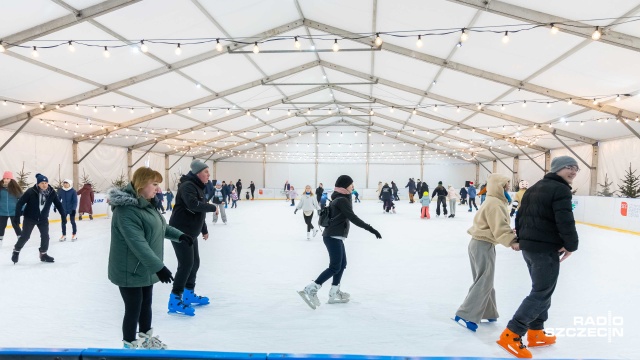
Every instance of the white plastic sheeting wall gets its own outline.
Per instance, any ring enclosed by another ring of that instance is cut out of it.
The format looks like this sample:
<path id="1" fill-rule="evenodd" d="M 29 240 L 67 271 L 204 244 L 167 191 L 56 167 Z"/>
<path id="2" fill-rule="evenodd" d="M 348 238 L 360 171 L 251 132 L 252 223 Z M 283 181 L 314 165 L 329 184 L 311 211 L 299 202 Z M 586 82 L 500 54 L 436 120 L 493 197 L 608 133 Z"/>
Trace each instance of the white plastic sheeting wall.
<path id="1" fill-rule="evenodd" d="M 613 182 L 610 188 L 611 191 L 619 189 L 618 185 L 622 184 L 622 180 L 629 168 L 629 164 L 633 170 L 636 170 L 635 176 L 640 174 L 640 139 L 632 138 L 612 141 L 602 142 L 600 144 L 599 152 L 598 171 L 597 175 L 599 184 L 604 184 L 605 175 L 608 175 L 608 180 Z M 597 190 L 602 192 L 602 187 L 598 185 Z"/>
<path id="2" fill-rule="evenodd" d="M 128 180 L 127 173 L 127 148 L 104 145 L 98 145 L 78 166 L 79 178 L 79 182 L 82 183 L 82 177 L 85 173 L 93 183 L 94 187 L 99 191 L 105 192 L 112 185 L 112 181 L 118 178 L 123 174 L 126 182 Z M 85 142 L 78 143 L 78 159 L 82 158 L 95 144 Z M 72 179 L 72 171 L 65 175 L 67 178 Z M 84 184 L 75 184 L 75 188 L 79 188 Z"/>

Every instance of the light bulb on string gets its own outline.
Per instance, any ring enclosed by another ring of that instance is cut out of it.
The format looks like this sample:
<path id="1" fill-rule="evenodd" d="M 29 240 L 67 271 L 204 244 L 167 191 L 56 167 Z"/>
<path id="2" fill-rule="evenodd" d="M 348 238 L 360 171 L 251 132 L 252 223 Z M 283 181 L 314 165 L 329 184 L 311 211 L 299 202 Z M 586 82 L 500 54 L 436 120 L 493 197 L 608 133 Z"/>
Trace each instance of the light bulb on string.
<path id="1" fill-rule="evenodd" d="M 467 41 L 469 36 L 467 30 L 463 28 L 461 31 L 462 32 L 460 38 L 460 42 L 464 42 Z"/>
<path id="2" fill-rule="evenodd" d="M 255 41 L 253 49 L 253 53 L 255 54 L 259 53 L 260 49 L 259 49 L 257 41 L 256 43 Z"/>
<path id="3" fill-rule="evenodd" d="M 522 107 L 526 107 L 526 101 L 527 100 L 523 101 L 522 106 Z"/>
<path id="4" fill-rule="evenodd" d="M 615 101 L 620 101 L 621 99 L 619 94 L 617 95 L 616 96 Z"/>
<path id="5" fill-rule="evenodd" d="M 509 38 L 508 31 L 505 31 L 505 33 L 502 39 L 502 43 L 507 44 L 509 42 Z"/>
<path id="6" fill-rule="evenodd" d="M 334 52 L 338 52 L 339 50 L 339 44 L 337 43 L 337 39 L 334 39 L 334 45 L 333 43 L 332 49 Z"/>
<path id="7" fill-rule="evenodd" d="M 572 100 L 570 97 L 567 102 L 570 106 L 572 104 Z"/>
<path id="8" fill-rule="evenodd" d="M 35 58 L 39 57 L 39 54 L 36 47 L 34 45 L 33 48 L 31 49 L 33 49 L 31 54 L 33 54 L 31 55 Z"/>
<path id="9" fill-rule="evenodd" d="M 390 109 L 390 113 L 393 113 L 394 112 L 394 108 L 393 105 Z"/>
<path id="10" fill-rule="evenodd" d="M 377 47 L 380 47 L 382 45 L 383 41 L 380 36 L 378 32 L 376 35 L 376 37 L 374 43 Z"/>
<path id="11" fill-rule="evenodd" d="M 148 46 L 144 43 L 144 40 L 141 40 L 140 43 L 140 49 L 143 53 L 147 53 L 149 50 Z"/>
<path id="12" fill-rule="evenodd" d="M 105 45 L 104 49 L 103 54 L 105 58 L 109 58 L 110 57 L 110 53 L 107 47 Z"/>
<path id="13" fill-rule="evenodd" d="M 418 39 L 416 43 L 416 45 L 419 49 L 420 48 L 423 46 L 423 42 L 421 38 L 421 35 L 418 35 Z"/>
<path id="14" fill-rule="evenodd" d="M 6 50 L 2 43 L 2 41 L 0 41 L 0 53 L 5 52 Z"/>
<path id="15" fill-rule="evenodd" d="M 301 43 L 299 41 L 297 36 L 293 38 L 295 39 L 294 44 L 294 45 L 296 49 L 300 49 L 301 47 Z"/>
<path id="16" fill-rule="evenodd" d="M 596 41 L 600 39 L 602 35 L 602 34 L 599 27 L 596 27 L 595 31 L 592 34 L 591 38 Z"/>
<path id="17" fill-rule="evenodd" d="M 73 53 L 74 51 L 75 53 L 75 47 L 73 45 L 72 41 L 69 41 L 68 44 L 68 50 Z"/>
<path id="18" fill-rule="evenodd" d="M 216 49 L 218 52 L 222 52 L 223 50 L 222 44 L 220 43 L 219 39 L 216 39 Z"/>
<path id="19" fill-rule="evenodd" d="M 175 54 L 179 56 L 182 52 L 181 45 L 182 44 L 178 43 L 176 48 L 174 52 L 175 52 Z"/>
<path id="20" fill-rule="evenodd" d="M 559 32 L 559 28 L 555 26 L 556 25 L 552 23 L 551 26 L 551 34 L 555 35 L 556 34 Z"/>

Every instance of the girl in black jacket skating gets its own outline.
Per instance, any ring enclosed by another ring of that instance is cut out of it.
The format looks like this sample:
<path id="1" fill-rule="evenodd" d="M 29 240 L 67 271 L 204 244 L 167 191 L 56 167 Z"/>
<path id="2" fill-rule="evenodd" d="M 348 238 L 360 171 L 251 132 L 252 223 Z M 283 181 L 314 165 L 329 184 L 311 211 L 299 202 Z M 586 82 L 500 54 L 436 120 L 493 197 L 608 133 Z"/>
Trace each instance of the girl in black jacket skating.
<path id="1" fill-rule="evenodd" d="M 381 239 L 380 233 L 371 226 L 363 221 L 355 215 L 352 208 L 351 195 L 353 188 L 353 180 L 348 175 L 341 175 L 336 181 L 334 190 L 331 196 L 332 200 L 329 206 L 330 225 L 324 229 L 323 236 L 323 240 L 329 254 L 330 260 L 329 267 L 320 274 L 316 280 L 306 286 L 304 290 L 298 292 L 304 301 L 314 310 L 320 303 L 317 293 L 324 282 L 333 277 L 332 285 L 329 295 L 329 299 L 328 303 L 345 303 L 349 301 L 349 294 L 340 291 L 340 281 L 347 264 L 346 253 L 344 242 L 348 236 L 351 221 L 357 226 L 362 228 L 374 234 L 376 238 Z"/>

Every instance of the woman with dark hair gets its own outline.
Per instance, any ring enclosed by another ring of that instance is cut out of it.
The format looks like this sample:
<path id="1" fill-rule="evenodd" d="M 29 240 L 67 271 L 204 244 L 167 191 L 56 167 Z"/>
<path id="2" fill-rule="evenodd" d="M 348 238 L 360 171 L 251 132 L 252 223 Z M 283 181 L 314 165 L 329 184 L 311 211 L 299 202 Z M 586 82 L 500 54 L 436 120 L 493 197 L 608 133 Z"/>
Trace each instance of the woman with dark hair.
<path id="1" fill-rule="evenodd" d="M 152 301 L 153 285 L 159 281 L 169 283 L 173 280 L 172 273 L 163 263 L 164 239 L 167 238 L 174 242 L 184 242 L 192 247 L 194 239 L 166 223 L 165 219 L 156 209 L 156 189 L 162 178 L 160 173 L 149 168 L 141 167 L 135 171 L 130 183 L 122 189 L 111 188 L 108 193 L 109 203 L 113 209 L 113 219 L 111 225 L 111 241 L 108 264 L 108 277 L 111 282 L 118 286 L 125 305 L 125 311 L 122 326 L 124 348 L 166 349 L 167 347 L 157 336 L 153 336 L 152 321 Z M 136 329 L 138 336 L 136 340 Z"/>
<path id="2" fill-rule="evenodd" d="M 346 252 L 344 242 L 348 236 L 351 222 L 360 227 L 374 234 L 376 238 L 381 239 L 380 233 L 371 226 L 367 224 L 354 214 L 352 207 L 351 195 L 353 188 L 353 179 L 347 175 L 341 175 L 336 181 L 334 190 L 331 196 L 332 200 L 329 206 L 330 221 L 329 226 L 324 229 L 323 236 L 323 241 L 329 254 L 330 262 L 329 267 L 320 274 L 317 279 L 305 287 L 304 290 L 297 292 L 312 310 L 321 305 L 317 293 L 323 283 L 327 281 L 329 278 L 333 278 L 328 300 L 328 304 L 343 303 L 349 302 L 350 294 L 340 291 L 340 282 L 347 264 Z"/>
<path id="3" fill-rule="evenodd" d="M 2 241 L 5 233 L 7 222 L 10 219 L 12 226 L 17 237 L 20 238 L 21 232 L 20 224 L 15 217 L 15 210 L 18 199 L 22 196 L 23 192 L 22 189 L 15 180 L 12 172 L 6 171 L 3 176 L 2 183 L 0 187 L 0 246 L 2 245 Z"/>

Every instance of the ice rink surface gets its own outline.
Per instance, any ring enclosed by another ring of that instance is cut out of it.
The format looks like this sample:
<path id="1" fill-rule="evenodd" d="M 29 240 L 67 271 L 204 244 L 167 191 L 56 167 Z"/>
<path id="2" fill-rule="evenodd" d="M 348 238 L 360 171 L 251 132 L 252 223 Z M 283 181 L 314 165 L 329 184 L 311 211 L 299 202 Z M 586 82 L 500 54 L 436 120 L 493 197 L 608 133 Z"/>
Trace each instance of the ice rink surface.
<path id="1" fill-rule="evenodd" d="M 498 246 L 495 285 L 500 316 L 497 323 L 481 324 L 476 334 L 450 320 L 465 296 L 472 279 L 467 253 L 468 233 L 474 213 L 459 205 L 455 219 L 435 218 L 435 202 L 431 204 L 431 220 L 419 219 L 420 204 L 396 201 L 398 214 L 382 214 L 382 204 L 372 200 L 354 204 L 355 213 L 382 233 L 382 240 L 353 225 L 346 243 L 348 263 L 341 288 L 352 295 L 349 304 L 326 304 L 330 281 L 319 292 L 323 304 L 314 312 L 295 294 L 326 268 L 329 259 L 320 234 L 308 242 L 302 213 L 295 214 L 287 201 L 239 201 L 237 209 L 227 209 L 229 225 L 212 224 L 208 215 L 209 241 L 200 240 L 201 263 L 195 292 L 211 297 L 212 305 L 198 308 L 194 318 L 170 316 L 166 313 L 170 285 L 157 283 L 154 287 L 154 330 L 170 348 L 215 351 L 447 356 L 510 357 L 494 343 L 530 288 L 530 278 L 520 253 Z M 59 243 L 60 223 L 52 223 L 50 255 L 56 258 L 54 264 L 41 263 L 38 258 L 39 234 L 36 228 L 15 266 L 9 261 L 16 234 L 8 228 L 0 252 L 0 347 L 21 347 L 120 348 L 123 305 L 118 289 L 106 279 L 110 237 L 110 220 L 101 217 L 78 222 L 79 241 Z M 562 333 L 555 346 L 532 349 L 534 358 L 561 358 L 640 359 L 638 302 L 640 287 L 637 277 L 640 237 L 579 224 L 580 249 L 563 263 L 546 326 Z M 165 244 L 165 265 L 175 273 L 176 258 L 168 239 Z"/>

